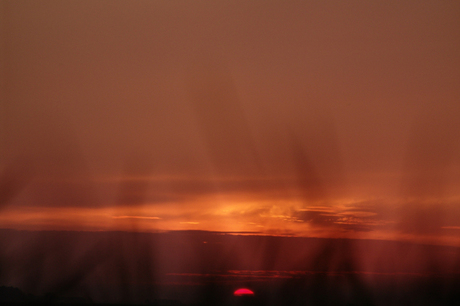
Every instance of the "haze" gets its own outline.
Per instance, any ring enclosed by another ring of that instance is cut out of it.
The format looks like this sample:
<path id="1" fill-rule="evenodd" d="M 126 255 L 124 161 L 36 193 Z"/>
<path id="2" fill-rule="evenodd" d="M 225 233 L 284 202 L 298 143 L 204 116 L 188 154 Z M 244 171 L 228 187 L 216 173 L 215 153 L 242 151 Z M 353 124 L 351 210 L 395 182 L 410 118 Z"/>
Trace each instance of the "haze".
<path id="1" fill-rule="evenodd" d="M 0 228 L 39 230 L 114 230 L 143 231 L 196 230 L 334 238 L 341 237 L 402 240 L 453 245 L 460 244 L 460 83 L 460 2 L 449 1 L 38 1 L 1 1 L 1 83 Z"/>

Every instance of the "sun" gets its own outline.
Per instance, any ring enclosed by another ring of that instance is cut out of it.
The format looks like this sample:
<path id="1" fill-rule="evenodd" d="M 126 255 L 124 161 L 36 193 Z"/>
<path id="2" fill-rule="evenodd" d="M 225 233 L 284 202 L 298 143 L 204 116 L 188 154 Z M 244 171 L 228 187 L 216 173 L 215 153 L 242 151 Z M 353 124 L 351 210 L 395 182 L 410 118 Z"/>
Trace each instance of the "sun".
<path id="1" fill-rule="evenodd" d="M 241 289 L 237 289 L 234 293 L 234 296 L 253 296 L 254 294 L 254 292 L 246 288 L 239 288 Z"/>

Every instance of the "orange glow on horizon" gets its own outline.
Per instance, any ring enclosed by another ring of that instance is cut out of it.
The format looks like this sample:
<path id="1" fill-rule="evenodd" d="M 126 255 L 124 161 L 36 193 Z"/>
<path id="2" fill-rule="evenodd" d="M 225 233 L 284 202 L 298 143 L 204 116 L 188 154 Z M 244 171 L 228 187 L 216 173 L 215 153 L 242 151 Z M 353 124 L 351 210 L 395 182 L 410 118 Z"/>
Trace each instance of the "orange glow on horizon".
<path id="1" fill-rule="evenodd" d="M 376 239 L 383 240 L 401 240 L 437 244 L 460 245 L 459 226 L 442 224 L 437 232 L 400 232 L 398 215 L 390 215 L 392 211 L 399 211 L 402 204 L 388 200 L 389 205 L 376 207 L 361 205 L 373 199 L 337 199 L 326 206 L 322 205 L 304 206 L 300 200 L 264 200 L 260 201 L 235 197 L 221 197 L 209 196 L 182 203 L 158 203 L 129 206 L 111 206 L 98 208 L 82 207 L 9 207 L 3 210 L 0 219 L 3 228 L 31 230 L 66 230 L 89 231 L 132 231 L 145 232 L 187 230 L 196 230 L 259 235 L 338 238 Z M 449 200 L 455 205 L 457 198 Z M 382 218 L 382 214 L 388 214 L 390 217 Z"/>

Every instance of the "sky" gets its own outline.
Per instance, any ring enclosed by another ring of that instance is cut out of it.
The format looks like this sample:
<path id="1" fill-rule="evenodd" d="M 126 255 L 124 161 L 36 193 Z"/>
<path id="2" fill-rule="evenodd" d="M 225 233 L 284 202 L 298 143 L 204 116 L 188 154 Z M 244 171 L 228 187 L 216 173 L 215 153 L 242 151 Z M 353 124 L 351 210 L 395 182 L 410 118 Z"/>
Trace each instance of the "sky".
<path id="1" fill-rule="evenodd" d="M 0 107 L 0 223 L 2 228 L 41 230 L 116 230 L 139 231 L 202 230 L 249 234 L 406 240 L 460 246 L 460 3 L 453 1 L 42 1 L 4 1 L 0 1 Z"/>

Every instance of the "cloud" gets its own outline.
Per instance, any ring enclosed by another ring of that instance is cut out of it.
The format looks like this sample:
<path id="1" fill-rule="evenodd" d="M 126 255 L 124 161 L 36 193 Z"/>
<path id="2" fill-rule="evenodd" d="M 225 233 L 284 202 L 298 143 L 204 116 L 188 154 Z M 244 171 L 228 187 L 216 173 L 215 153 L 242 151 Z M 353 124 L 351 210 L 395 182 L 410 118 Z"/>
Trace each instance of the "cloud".
<path id="1" fill-rule="evenodd" d="M 394 218 L 389 211 L 393 205 L 384 201 L 368 200 L 364 201 L 363 200 L 348 202 L 345 206 L 342 202 L 332 203 L 327 206 L 322 207 L 318 206 L 299 209 L 292 215 L 297 219 L 307 223 L 313 227 L 322 228 L 325 230 L 338 230 L 344 232 L 368 232 L 391 228 L 391 224 L 395 222 Z"/>
<path id="2" fill-rule="evenodd" d="M 14 204 L 24 206 L 42 206 L 51 207 L 55 206 L 70 207 L 99 207 L 117 205 L 132 205 L 170 203 L 184 203 L 194 201 L 203 197 L 222 196 L 249 200 L 258 199 L 262 202 L 269 200 L 274 201 L 279 200 L 294 199 L 297 195 L 297 179 L 293 177 L 230 177 L 210 178 L 181 176 L 181 177 L 156 176 L 152 175 L 142 176 L 134 176 L 130 175 L 125 177 L 111 176 L 99 178 L 87 177 L 38 177 L 30 182 L 20 191 L 24 194 Z"/>

